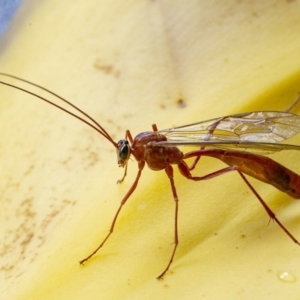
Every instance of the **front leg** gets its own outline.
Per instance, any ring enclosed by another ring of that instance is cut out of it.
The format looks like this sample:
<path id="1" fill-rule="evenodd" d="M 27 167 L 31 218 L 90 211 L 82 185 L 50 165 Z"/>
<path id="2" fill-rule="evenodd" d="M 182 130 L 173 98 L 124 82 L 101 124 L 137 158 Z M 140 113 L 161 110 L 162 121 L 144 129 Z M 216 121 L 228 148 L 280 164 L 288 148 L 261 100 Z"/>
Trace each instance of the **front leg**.
<path id="1" fill-rule="evenodd" d="M 145 165 L 145 163 L 146 162 L 143 161 L 139 162 L 139 167 L 137 175 L 135 180 L 131 187 L 127 193 L 122 200 L 118 209 L 111 224 L 111 226 L 109 232 L 102 242 L 101 243 L 93 252 L 83 259 L 78 262 L 82 265 L 83 264 L 92 257 L 99 251 L 99 249 L 103 247 L 103 246 L 111 235 L 113 233 L 116 222 L 120 212 L 127 201 L 135 190 L 138 184 L 139 180 L 141 176 L 142 171 Z"/>

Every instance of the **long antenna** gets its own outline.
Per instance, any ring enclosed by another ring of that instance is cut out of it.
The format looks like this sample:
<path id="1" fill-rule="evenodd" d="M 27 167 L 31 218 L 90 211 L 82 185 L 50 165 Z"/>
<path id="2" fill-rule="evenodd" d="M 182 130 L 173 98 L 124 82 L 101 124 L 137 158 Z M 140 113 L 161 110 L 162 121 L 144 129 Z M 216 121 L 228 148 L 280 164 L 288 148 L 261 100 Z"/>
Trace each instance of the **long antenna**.
<path id="1" fill-rule="evenodd" d="M 12 78 L 26 83 L 36 87 L 47 92 L 47 93 L 51 94 L 69 105 L 85 116 L 95 124 L 96 126 L 64 108 L 39 95 L 22 88 L 15 85 L 0 81 L 0 84 L 5 85 L 10 87 L 24 92 L 42 100 L 53 106 L 54 106 L 72 116 L 83 122 L 98 132 L 114 145 L 116 149 L 118 146 L 104 128 L 95 120 L 85 112 L 67 100 L 55 93 L 51 91 L 44 87 L 27 80 L 8 74 L 0 72 L 0 75 Z"/>

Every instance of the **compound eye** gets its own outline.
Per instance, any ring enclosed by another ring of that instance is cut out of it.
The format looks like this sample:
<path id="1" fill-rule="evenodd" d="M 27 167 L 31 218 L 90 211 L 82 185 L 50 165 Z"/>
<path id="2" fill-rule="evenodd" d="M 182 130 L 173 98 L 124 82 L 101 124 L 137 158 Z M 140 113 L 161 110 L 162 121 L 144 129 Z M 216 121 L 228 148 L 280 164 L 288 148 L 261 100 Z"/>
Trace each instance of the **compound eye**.
<path id="1" fill-rule="evenodd" d="M 119 166 L 125 166 L 130 156 L 130 146 L 128 141 L 124 139 L 125 140 L 120 140 L 118 143 L 117 155 L 118 161 Z"/>

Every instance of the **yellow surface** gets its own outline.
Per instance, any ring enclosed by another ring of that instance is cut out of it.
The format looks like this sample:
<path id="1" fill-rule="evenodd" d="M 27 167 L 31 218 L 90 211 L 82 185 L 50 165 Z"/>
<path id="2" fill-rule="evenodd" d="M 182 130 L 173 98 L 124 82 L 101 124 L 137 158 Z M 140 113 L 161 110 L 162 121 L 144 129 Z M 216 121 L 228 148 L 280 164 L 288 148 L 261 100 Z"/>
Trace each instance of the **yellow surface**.
<path id="1" fill-rule="evenodd" d="M 0 167 L 0 240 L 1 299 L 287 299 L 300 299 L 300 247 L 293 244 L 276 224 L 268 223 L 268 216 L 237 174 L 230 174 L 205 182 L 196 183 L 187 181 L 176 170 L 175 179 L 180 201 L 179 231 L 180 244 L 171 270 L 161 282 L 154 279 L 165 267 L 172 250 L 174 206 L 168 181 L 164 173 L 145 169 L 137 190 L 125 206 L 111 238 L 102 250 L 84 267 L 79 267 L 78 262 L 95 248 L 105 235 L 121 199 L 133 182 L 137 169 L 134 161 L 129 162 L 129 175 L 121 186 L 114 184 L 124 173 L 116 164 L 115 150 L 105 139 L 88 127 L 67 115 L 37 100 L 7 88 L 0 87 Z M 34 81 L 62 95 L 96 118 L 116 140 L 123 138 L 126 128 L 134 135 L 150 129 L 154 121 L 160 129 L 218 116 L 252 110 L 284 110 L 300 91 L 300 1 L 188 1 L 180 0 L 136 1 L 49 1 L 25 1 L 1 44 L 0 70 Z M 291 232 L 300 240 L 300 204 L 268 185 L 250 180 Z M 282 153 L 272 157 L 299 173 L 299 153 Z M 203 175 L 223 165 L 213 160 L 204 159 L 194 173 Z M 291 141 L 299 144 L 300 136 Z M 182 98 L 186 107 L 178 103 Z"/>

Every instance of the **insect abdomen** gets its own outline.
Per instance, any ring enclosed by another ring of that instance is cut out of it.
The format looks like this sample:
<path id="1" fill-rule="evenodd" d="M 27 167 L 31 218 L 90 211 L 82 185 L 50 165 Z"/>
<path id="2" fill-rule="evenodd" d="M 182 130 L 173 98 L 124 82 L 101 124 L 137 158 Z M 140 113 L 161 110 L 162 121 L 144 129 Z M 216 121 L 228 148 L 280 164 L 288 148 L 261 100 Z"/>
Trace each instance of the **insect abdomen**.
<path id="1" fill-rule="evenodd" d="M 223 150 L 211 150 L 203 154 L 207 156 L 212 156 L 221 160 L 225 163 L 231 166 L 236 166 L 237 170 L 248 175 L 253 177 L 261 181 L 272 185 L 278 189 L 296 199 L 300 199 L 300 176 L 282 165 L 271 159 L 267 157 L 258 155 L 257 154 L 234 152 L 233 151 L 227 152 Z"/>

